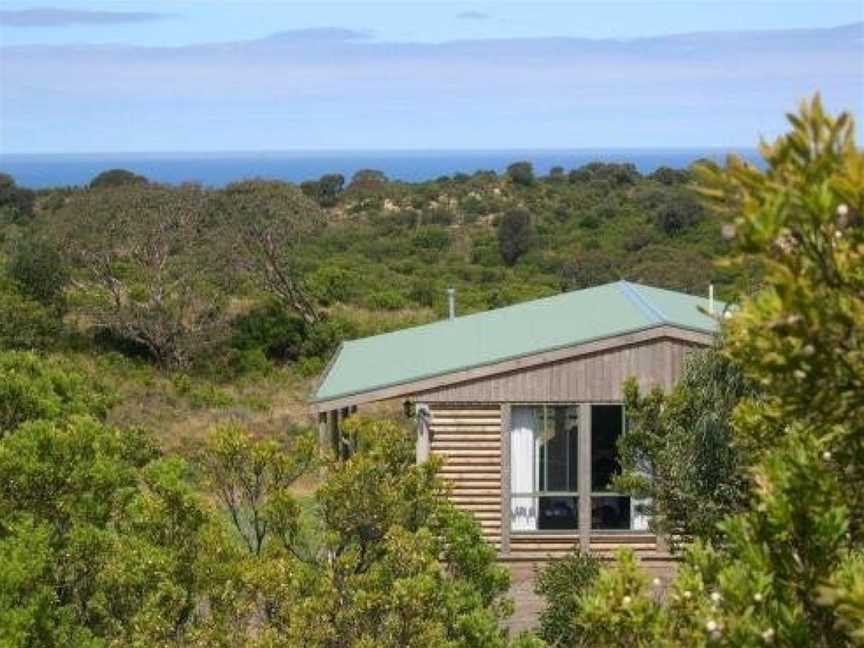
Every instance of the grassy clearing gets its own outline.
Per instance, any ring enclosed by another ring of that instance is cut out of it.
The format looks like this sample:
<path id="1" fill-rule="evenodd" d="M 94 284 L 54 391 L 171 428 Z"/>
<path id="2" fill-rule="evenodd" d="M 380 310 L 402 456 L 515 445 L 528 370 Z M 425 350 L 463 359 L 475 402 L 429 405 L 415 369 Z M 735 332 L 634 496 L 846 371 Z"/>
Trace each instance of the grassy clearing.
<path id="1" fill-rule="evenodd" d="M 164 451 L 188 455 L 197 449 L 212 426 L 230 419 L 239 420 L 255 435 L 285 438 L 314 423 L 307 401 L 314 379 L 301 377 L 289 367 L 274 368 L 270 371 L 248 375 L 229 383 L 220 383 L 203 377 L 180 373 L 165 374 L 144 361 L 130 359 L 115 353 L 99 354 L 76 353 L 68 354 L 75 364 L 115 390 L 118 402 L 109 413 L 109 422 L 121 427 L 142 427 L 152 432 Z"/>

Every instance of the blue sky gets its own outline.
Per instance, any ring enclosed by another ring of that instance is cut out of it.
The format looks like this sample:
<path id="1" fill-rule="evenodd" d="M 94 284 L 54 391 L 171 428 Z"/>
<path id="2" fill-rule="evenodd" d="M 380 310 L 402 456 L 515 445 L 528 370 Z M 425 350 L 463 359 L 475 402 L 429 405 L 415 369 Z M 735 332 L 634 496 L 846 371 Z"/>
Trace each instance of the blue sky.
<path id="1" fill-rule="evenodd" d="M 830 107 L 863 112 L 864 100 L 864 3 L 752 1 L 495 3 L 363 2 L 230 2 L 226 0 L 153 0 L 137 2 L 52 1 L 30 2 L 7 0 L 0 11 L 0 152 L 242 151 L 307 149 L 554 148 L 748 146 L 783 129 L 783 115 L 803 97 L 820 89 Z"/>

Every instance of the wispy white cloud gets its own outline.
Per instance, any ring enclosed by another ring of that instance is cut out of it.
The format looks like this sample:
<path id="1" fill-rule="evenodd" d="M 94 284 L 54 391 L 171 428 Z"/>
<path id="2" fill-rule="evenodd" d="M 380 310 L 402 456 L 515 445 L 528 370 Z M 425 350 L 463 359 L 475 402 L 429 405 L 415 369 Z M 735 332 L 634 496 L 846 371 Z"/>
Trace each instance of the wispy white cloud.
<path id="1" fill-rule="evenodd" d="M 493 17 L 491 15 L 483 12 L 472 10 L 464 11 L 460 13 L 455 16 L 459 19 L 463 20 L 484 21 L 489 20 Z"/>
<path id="2" fill-rule="evenodd" d="M 170 14 L 146 12 L 75 10 L 47 7 L 21 10 L 0 10 L 0 26 L 24 28 L 33 27 L 64 27 L 78 25 L 92 25 L 149 22 L 171 18 Z"/>
<path id="3" fill-rule="evenodd" d="M 304 44 L 313 43 L 330 43 L 369 40 L 373 36 L 372 32 L 333 27 L 320 27 L 282 31 L 273 34 L 259 42 L 278 42 L 287 43 L 291 42 Z"/>
<path id="4" fill-rule="evenodd" d="M 1 48 L 4 65 L 0 67 L 0 142 L 7 151 L 70 150 L 234 150 L 309 148 L 471 148 L 743 145 L 783 128 L 783 114 L 801 98 L 821 89 L 829 106 L 862 111 L 860 89 L 864 83 L 863 24 L 831 29 L 695 34 L 628 40 L 600 40 L 560 38 L 464 40 L 433 44 L 379 41 L 362 32 L 330 28 L 285 32 L 266 39 L 166 48 L 118 46 L 26 46 Z"/>

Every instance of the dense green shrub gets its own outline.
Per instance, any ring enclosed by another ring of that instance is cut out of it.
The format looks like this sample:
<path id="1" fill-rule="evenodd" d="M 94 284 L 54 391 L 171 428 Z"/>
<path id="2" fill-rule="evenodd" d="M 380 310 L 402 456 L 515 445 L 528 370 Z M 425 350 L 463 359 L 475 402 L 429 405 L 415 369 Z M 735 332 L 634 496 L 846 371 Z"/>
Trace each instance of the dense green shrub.
<path id="1" fill-rule="evenodd" d="M 343 267 L 326 265 L 319 268 L 310 275 L 307 282 L 311 291 L 322 305 L 327 306 L 340 302 L 344 303 L 350 301 L 357 291 L 357 279 L 354 273 Z"/>
<path id="2" fill-rule="evenodd" d="M 95 648 L 107 645 L 166 645 L 184 635 L 192 623 L 197 603 L 204 600 L 199 556 L 208 555 L 204 534 L 208 518 L 203 500 L 189 489 L 186 466 L 178 459 L 159 459 L 149 440 L 132 431 L 119 431 L 87 418 L 75 418 L 65 422 L 31 421 L 0 441 L 0 643 L 7 645 L 75 645 Z"/>
<path id="3" fill-rule="evenodd" d="M 691 193 L 684 191 L 677 191 L 671 194 L 664 194 L 659 205 L 654 208 L 652 218 L 659 228 L 669 236 L 675 236 L 705 219 L 707 215 L 703 207 L 699 204 Z"/>
<path id="4" fill-rule="evenodd" d="M 448 231 L 441 227 L 427 226 L 419 229 L 414 236 L 413 242 L 415 247 L 422 252 L 427 251 L 433 253 L 439 253 L 445 250 L 450 244 L 450 237 Z"/>
<path id="5" fill-rule="evenodd" d="M 37 420 L 56 420 L 75 415 L 86 415 L 103 419 L 114 399 L 108 387 L 99 381 L 76 370 L 72 362 L 59 358 L 41 356 L 31 352 L 0 352 L 0 437 L 28 421 Z"/>
<path id="6" fill-rule="evenodd" d="M 266 357 L 276 360 L 293 360 L 300 356 L 302 345 L 308 333 L 308 326 L 304 320 L 298 316 L 290 314 L 276 302 L 257 308 L 235 320 L 233 324 L 234 331 L 231 342 L 231 346 L 242 351 L 260 350 Z"/>
<path id="7" fill-rule="evenodd" d="M 345 178 L 340 174 L 327 174 L 322 176 L 316 181 L 308 181 L 301 183 L 300 187 L 304 194 L 316 201 L 321 207 L 332 207 L 336 205 L 344 188 Z"/>
<path id="8" fill-rule="evenodd" d="M 527 187 L 532 186 L 535 182 L 535 178 L 533 166 L 530 162 L 524 161 L 520 161 L 509 165 L 507 168 L 507 174 L 514 184 Z"/>
<path id="9" fill-rule="evenodd" d="M 403 295 L 399 292 L 391 289 L 392 290 L 382 290 L 372 293 L 367 300 L 368 305 L 373 309 L 390 310 L 397 310 L 407 307 L 407 302 Z"/>
<path id="10" fill-rule="evenodd" d="M 65 262 L 54 243 L 40 237 L 28 236 L 16 241 L 13 254 L 8 267 L 8 275 L 19 287 L 24 294 L 47 306 L 60 306 L 62 302 L 63 292 L 69 278 Z"/>
<path id="11" fill-rule="evenodd" d="M 36 194 L 31 190 L 18 186 L 13 178 L 6 174 L 0 173 L 0 224 L 9 223 L 18 223 L 23 224 L 28 222 L 32 216 L 35 202 Z"/>
<path id="12" fill-rule="evenodd" d="M 748 502 L 750 485 L 746 467 L 748 463 L 736 446 L 732 429 L 733 411 L 745 398 L 754 398 L 758 390 L 742 374 L 741 369 L 720 354 L 718 349 L 690 352 L 680 381 L 668 395 L 658 388 L 643 397 L 634 380 L 625 385 L 625 405 L 628 416 L 628 431 L 619 443 L 623 472 L 616 480 L 616 489 L 652 500 L 646 511 L 651 516 L 654 530 L 669 536 L 674 548 L 678 542 L 688 542 L 695 538 L 717 541 L 722 537 L 718 525 L 727 516 L 744 510 Z"/>
<path id="13" fill-rule="evenodd" d="M 565 557 L 551 561 L 538 571 L 535 583 L 535 593 L 543 597 L 545 605 L 539 616 L 538 635 L 551 646 L 578 646 L 580 639 L 578 629 L 573 626 L 579 604 L 579 599 L 594 583 L 599 575 L 600 563 L 597 558 L 577 548 Z"/>
<path id="14" fill-rule="evenodd" d="M 497 235 L 500 254 L 506 264 L 511 266 L 515 264 L 521 256 L 530 249 L 534 241 L 534 229 L 531 214 L 526 209 L 517 208 L 505 212 L 497 226 Z"/>
<path id="15" fill-rule="evenodd" d="M 483 541 L 479 526 L 469 516 L 454 509 L 444 497 L 436 463 L 415 464 L 413 436 L 400 426 L 384 422 L 357 422 L 346 431 L 356 452 L 349 460 L 330 466 L 326 481 L 315 495 L 325 533 L 321 535 L 323 544 L 302 563 L 288 555 L 279 559 L 291 569 L 299 586 L 276 601 L 266 633 L 281 637 L 284 645 L 332 646 L 333 639 L 355 646 L 455 645 L 494 648 L 508 643 L 499 623 L 511 610 L 504 597 L 510 582 L 506 571 L 496 564 L 495 549 Z M 285 567 L 262 572 L 264 592 L 278 591 L 278 575 Z M 323 609 L 329 610 L 326 624 L 319 623 Z"/>
<path id="16" fill-rule="evenodd" d="M 610 188 L 626 185 L 631 185 L 637 182 L 641 176 L 633 163 L 613 163 L 593 162 L 573 170 L 569 174 L 569 182 L 574 183 L 597 183 Z"/>
<path id="17" fill-rule="evenodd" d="M 449 209 L 440 206 L 435 208 L 425 209 L 422 214 L 421 221 L 424 225 L 432 225 L 447 226 L 451 225 L 455 222 L 456 218 L 455 214 Z"/>
<path id="18" fill-rule="evenodd" d="M 252 370 L 265 370 L 266 366 L 262 361 L 262 357 L 273 361 L 326 360 L 343 340 L 356 335 L 356 329 L 347 321 L 338 317 L 331 317 L 309 324 L 299 317 L 286 313 L 279 304 L 274 303 L 257 308 L 234 321 L 234 333 L 231 346 L 242 353 L 235 356 L 238 370 L 245 366 Z"/>
<path id="19" fill-rule="evenodd" d="M 617 266 L 616 259 L 609 254 L 595 249 L 576 252 L 563 266 L 560 273 L 560 277 L 562 289 L 567 290 L 581 289 L 617 280 L 621 278 L 616 272 Z"/>
<path id="20" fill-rule="evenodd" d="M 653 180 L 665 185 L 682 185 L 693 181 L 694 177 L 692 172 L 687 169 L 678 169 L 662 166 L 651 173 L 648 177 Z"/>
<path id="21" fill-rule="evenodd" d="M 99 174 L 90 181 L 90 189 L 95 189 L 146 184 L 149 182 L 147 178 L 124 169 L 110 169 Z"/>
<path id="22" fill-rule="evenodd" d="M 0 349 L 45 349 L 54 346 L 62 329 L 62 323 L 55 312 L 37 301 L 20 293 L 16 286 L 0 278 L 0 340 Z"/>
<path id="23" fill-rule="evenodd" d="M 759 398 L 746 398 L 733 410 L 732 425 L 736 449 L 746 458 L 752 486 L 750 506 L 722 521 L 716 545 L 697 543 L 690 547 L 666 599 L 658 600 L 647 587 L 631 553 L 621 556 L 615 569 L 601 571 L 595 586 L 581 597 L 573 618 L 588 645 L 643 646 L 758 646 L 765 645 L 830 647 L 859 645 L 864 637 L 864 502 L 860 495 L 864 479 L 864 350 L 859 330 L 864 317 L 864 229 L 859 226 L 864 207 L 864 154 L 856 144 L 854 122 L 848 113 L 835 118 L 825 114 L 818 96 L 790 118 L 792 131 L 761 149 L 768 165 L 764 171 L 733 156 L 724 170 L 712 165 L 698 169 L 703 194 L 723 216 L 734 218 L 737 249 L 745 262 L 759 262 L 766 274 L 764 288 L 740 300 L 740 308 L 725 322 L 722 352 L 760 389 Z M 724 421 L 711 421 L 711 411 L 695 430 L 723 434 Z M 727 401 L 736 390 L 719 384 L 704 391 Z M 728 461 L 729 448 L 715 447 L 721 466 Z M 713 410 L 726 417 L 728 404 Z M 703 396 L 684 399 L 705 405 Z"/>
<path id="24" fill-rule="evenodd" d="M 301 346 L 300 351 L 300 357 L 327 359 L 343 340 L 350 339 L 357 335 L 357 328 L 351 321 L 336 316 L 332 316 L 311 326 L 306 337 Z"/>

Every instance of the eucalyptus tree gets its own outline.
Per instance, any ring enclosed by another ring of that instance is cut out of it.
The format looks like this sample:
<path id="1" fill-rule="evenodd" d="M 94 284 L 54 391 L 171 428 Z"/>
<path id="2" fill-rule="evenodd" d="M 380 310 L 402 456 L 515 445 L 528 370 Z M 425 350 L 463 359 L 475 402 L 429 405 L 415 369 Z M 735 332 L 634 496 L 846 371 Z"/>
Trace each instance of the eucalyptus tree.
<path id="1" fill-rule="evenodd" d="M 224 312 L 225 296 L 209 252 L 212 241 L 206 228 L 207 196 L 200 187 L 189 185 L 176 188 L 154 185 L 134 185 L 83 192 L 70 199 L 55 217 L 52 230 L 72 267 L 72 293 L 70 301 L 86 321 L 145 348 L 161 367 L 183 367 L 191 362 L 196 352 L 218 339 L 225 321 Z"/>
<path id="2" fill-rule="evenodd" d="M 299 314 L 309 325 L 321 319 L 321 311 L 306 284 L 301 256 L 304 245 L 320 232 L 324 225 L 323 213 L 318 205 L 307 197 L 296 186 L 278 181 L 251 180 L 230 184 L 217 195 L 212 206 L 212 213 L 217 222 L 227 262 L 226 269 L 236 268 L 248 274 L 260 289 L 277 298 L 287 310 Z"/>

